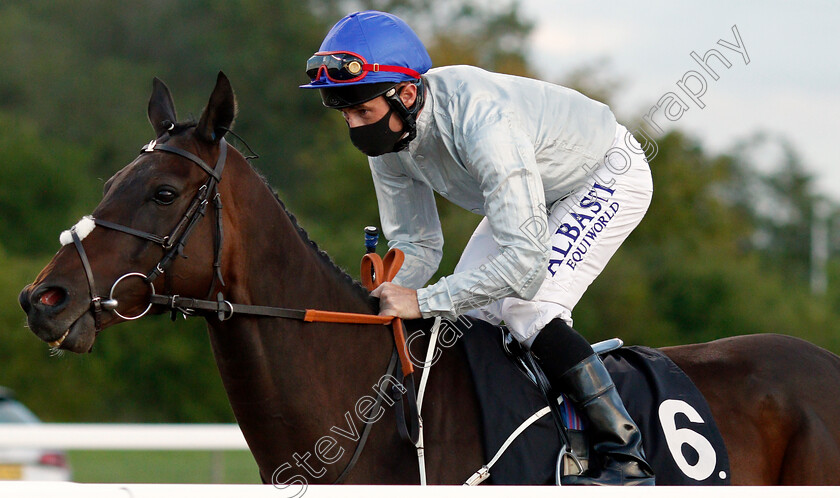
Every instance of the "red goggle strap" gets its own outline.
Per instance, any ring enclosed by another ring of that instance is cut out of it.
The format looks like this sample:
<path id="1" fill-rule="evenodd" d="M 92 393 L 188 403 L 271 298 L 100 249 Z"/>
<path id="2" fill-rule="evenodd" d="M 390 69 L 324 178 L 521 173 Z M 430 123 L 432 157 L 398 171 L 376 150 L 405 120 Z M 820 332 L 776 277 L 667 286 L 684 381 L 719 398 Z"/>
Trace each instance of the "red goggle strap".
<path id="1" fill-rule="evenodd" d="M 366 64 L 368 63 L 362 65 L 362 71 L 381 72 L 394 72 L 404 74 L 411 76 L 415 79 L 420 79 L 421 76 L 418 72 L 411 69 L 399 66 L 386 65 L 374 64 Z"/>

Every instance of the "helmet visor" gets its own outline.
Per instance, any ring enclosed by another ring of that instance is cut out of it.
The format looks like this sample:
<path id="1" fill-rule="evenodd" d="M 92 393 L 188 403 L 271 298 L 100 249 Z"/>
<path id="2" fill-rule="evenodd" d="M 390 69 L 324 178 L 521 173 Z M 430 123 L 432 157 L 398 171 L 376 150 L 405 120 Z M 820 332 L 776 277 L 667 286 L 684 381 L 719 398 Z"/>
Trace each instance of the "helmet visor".
<path id="1" fill-rule="evenodd" d="M 384 94 L 398 83 L 392 82 L 376 83 L 340 86 L 328 86 L 319 88 L 321 96 L 324 106 L 335 109 L 339 109 L 361 104 Z"/>

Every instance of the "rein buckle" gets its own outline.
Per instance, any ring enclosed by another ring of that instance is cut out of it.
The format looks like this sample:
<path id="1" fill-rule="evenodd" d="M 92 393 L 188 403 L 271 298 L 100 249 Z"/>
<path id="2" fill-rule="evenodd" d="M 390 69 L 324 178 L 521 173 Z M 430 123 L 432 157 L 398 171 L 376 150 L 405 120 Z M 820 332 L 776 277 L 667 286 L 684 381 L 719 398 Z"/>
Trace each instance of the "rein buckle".
<path id="1" fill-rule="evenodd" d="M 220 322 L 228 321 L 234 314 L 234 309 L 232 304 L 228 301 L 224 299 L 222 292 L 217 293 L 218 313 L 218 318 Z"/>

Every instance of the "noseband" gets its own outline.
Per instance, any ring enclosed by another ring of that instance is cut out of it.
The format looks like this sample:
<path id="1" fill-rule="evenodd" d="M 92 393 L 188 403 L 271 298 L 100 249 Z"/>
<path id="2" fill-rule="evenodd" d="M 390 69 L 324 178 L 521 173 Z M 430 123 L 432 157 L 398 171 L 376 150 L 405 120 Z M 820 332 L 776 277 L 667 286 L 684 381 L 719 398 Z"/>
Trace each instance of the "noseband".
<path id="1" fill-rule="evenodd" d="M 221 274 L 221 252 L 223 240 L 223 233 L 221 212 L 222 206 L 220 195 L 217 189 L 226 160 L 228 145 L 224 138 L 220 142 L 220 153 L 214 168 L 210 168 L 202 159 L 188 151 L 162 143 L 168 139 L 168 133 L 141 148 L 141 155 L 158 151 L 179 155 L 193 162 L 208 174 L 208 179 L 199 189 L 181 219 L 169 235 L 160 236 L 106 220 L 94 219 L 95 225 L 128 234 L 152 242 L 162 247 L 164 254 L 162 258 L 148 274 L 133 272 L 127 273 L 116 280 L 112 285 L 107 300 L 97 293 L 92 270 L 87 256 L 75 227 L 70 232 L 75 247 L 80 257 L 89 286 L 92 309 L 97 333 L 101 331 L 101 315 L 103 310 L 111 310 L 118 316 L 126 320 L 134 320 L 146 315 L 153 305 L 151 302 L 142 313 L 134 316 L 125 316 L 116 311 L 118 303 L 114 296 L 115 288 L 124 280 L 131 277 L 141 278 L 151 288 L 151 295 L 155 294 L 154 281 L 167 270 L 177 256 L 183 256 L 183 250 L 192 231 L 204 214 L 211 198 L 216 209 L 216 228 L 214 238 L 214 276 L 210 285 L 209 298 L 217 281 L 224 286 L 224 281 Z"/>

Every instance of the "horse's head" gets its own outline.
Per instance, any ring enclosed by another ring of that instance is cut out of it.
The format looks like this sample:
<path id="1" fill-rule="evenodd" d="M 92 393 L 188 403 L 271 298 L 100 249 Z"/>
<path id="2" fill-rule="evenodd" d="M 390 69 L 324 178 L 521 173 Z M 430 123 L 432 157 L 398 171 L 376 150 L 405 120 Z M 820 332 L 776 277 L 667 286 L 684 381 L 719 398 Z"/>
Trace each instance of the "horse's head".
<path id="1" fill-rule="evenodd" d="M 105 183 L 103 199 L 91 215 L 61 235 L 62 247 L 33 283 L 25 287 L 18 298 L 27 315 L 29 327 L 38 337 L 56 347 L 77 352 L 89 352 L 99 331 L 109 326 L 142 314 L 150 308 L 149 299 L 153 286 L 168 293 L 203 298 L 219 283 L 213 264 L 220 261 L 221 211 L 214 208 L 219 179 L 227 157 L 238 154 L 222 140 L 236 113 L 235 97 L 228 79 L 221 72 L 208 104 L 197 124 L 177 122 L 173 102 L 168 88 L 155 78 L 147 114 L 158 138 L 143 149 L 139 156 Z"/>

